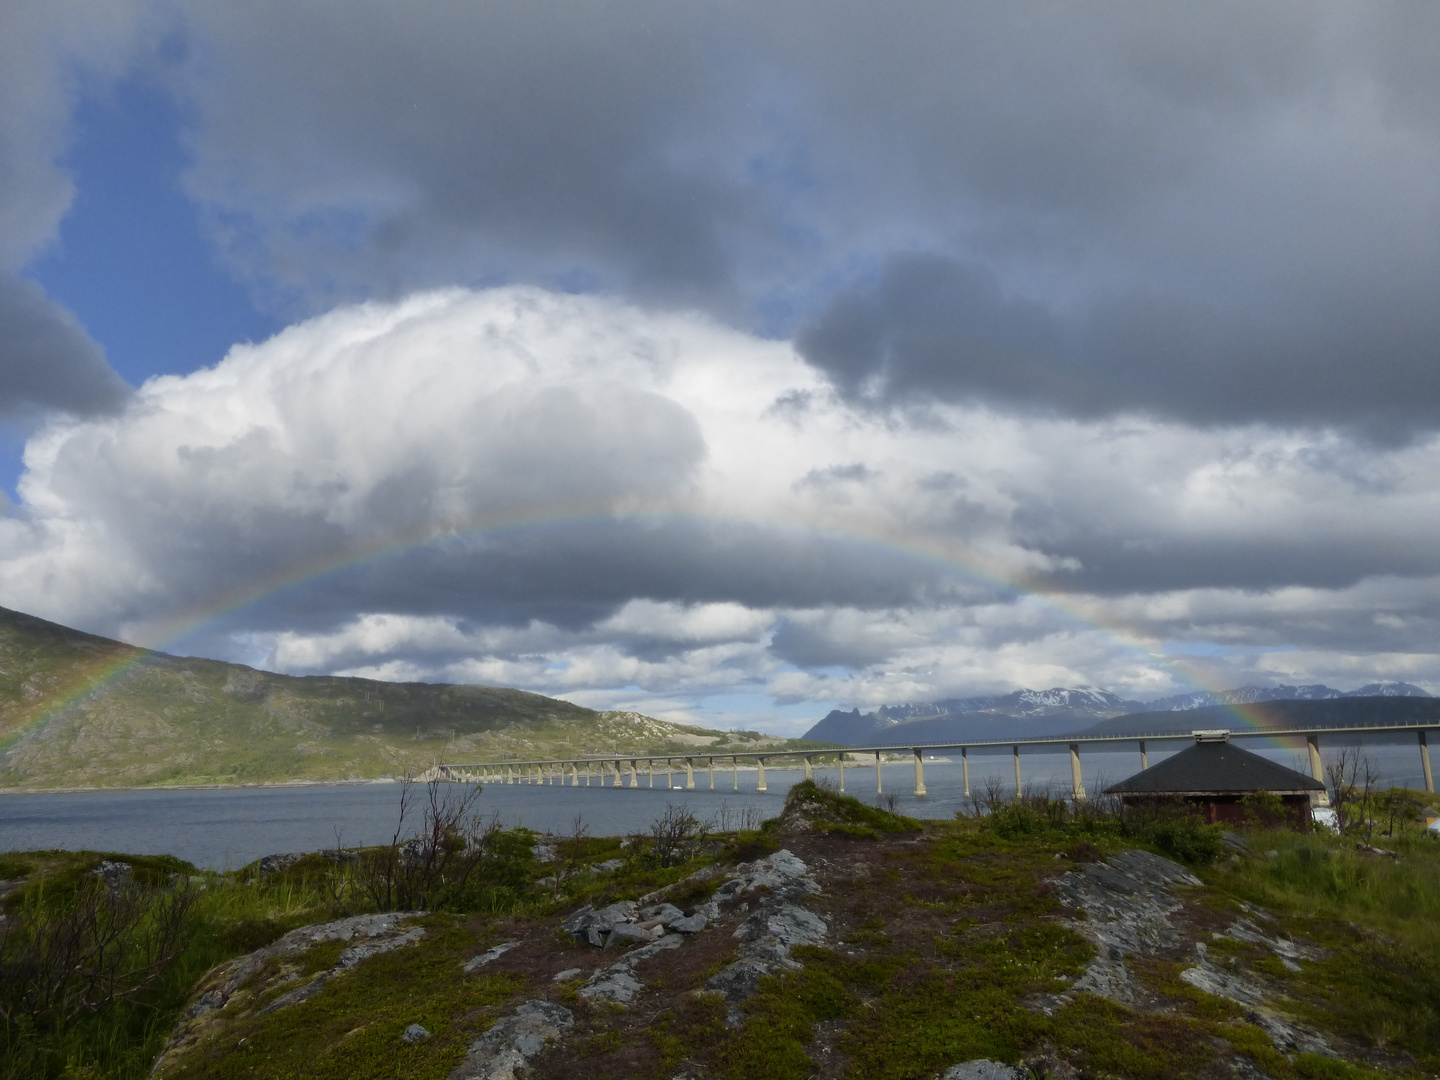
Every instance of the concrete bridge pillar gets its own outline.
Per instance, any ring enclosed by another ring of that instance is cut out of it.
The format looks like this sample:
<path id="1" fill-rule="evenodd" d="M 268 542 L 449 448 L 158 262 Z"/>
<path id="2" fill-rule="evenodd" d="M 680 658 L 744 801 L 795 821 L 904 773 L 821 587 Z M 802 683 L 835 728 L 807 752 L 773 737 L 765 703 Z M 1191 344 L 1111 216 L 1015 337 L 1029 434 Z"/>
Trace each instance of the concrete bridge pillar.
<path id="1" fill-rule="evenodd" d="M 638 788 L 638 763 L 634 758 L 629 761 L 630 780 L 629 787 L 632 789 Z"/>
<path id="2" fill-rule="evenodd" d="M 714 757 L 712 756 L 708 758 L 709 774 L 709 787 L 712 792 L 715 788 L 715 780 Z"/>
<path id="3" fill-rule="evenodd" d="M 964 794 L 965 798 L 970 796 L 970 787 L 968 757 L 968 752 L 967 748 L 961 747 L 961 753 Z"/>
<path id="4" fill-rule="evenodd" d="M 1324 781 L 1323 768 L 1319 748 L 1318 735 L 1309 735 L 1307 739 L 1310 766 L 1313 780 Z"/>
<path id="5" fill-rule="evenodd" d="M 1083 783 L 1078 743 L 1071 743 L 1069 746 L 1072 778 L 1072 799 L 1076 801 L 1082 801 L 1086 799 L 1086 793 Z"/>
<path id="6" fill-rule="evenodd" d="M 844 781 L 845 753 L 843 749 L 838 756 L 839 780 L 839 790 L 842 795 L 845 790 Z"/>
<path id="7" fill-rule="evenodd" d="M 734 783 L 734 790 L 738 792 L 738 757 L 732 756 L 732 764 Z"/>
<path id="8" fill-rule="evenodd" d="M 647 761 L 648 786 L 653 791 L 654 784 L 655 768 L 653 759 Z"/>
<path id="9" fill-rule="evenodd" d="M 695 790 L 693 763 L 693 759 L 685 758 L 686 784 L 686 790 Z"/>
<path id="10" fill-rule="evenodd" d="M 613 788 L 619 788 L 623 787 L 621 762 L 618 758 L 614 763 L 614 775 Z"/>
<path id="11" fill-rule="evenodd" d="M 813 779 L 812 772 L 812 765 L 811 758 L 807 755 L 802 758 L 803 762 L 805 778 L 806 781 L 810 781 Z"/>
<path id="12" fill-rule="evenodd" d="M 1435 791 L 1428 748 L 1427 735 L 1426 731 L 1422 729 L 1417 731 L 1425 789 L 1429 794 Z"/>
<path id="13" fill-rule="evenodd" d="M 1138 744 L 1141 761 L 1141 767 L 1142 771 L 1148 769 L 1148 757 L 1145 740 L 1139 740 Z"/>
<path id="14" fill-rule="evenodd" d="M 881 751 L 875 751 L 875 765 L 876 793 L 881 795 L 882 791 Z"/>
<path id="15" fill-rule="evenodd" d="M 1015 796 L 1017 800 L 1022 797 L 1022 784 L 1020 754 L 1020 748 L 1018 744 L 1013 746 L 1014 776 L 1015 774 Z"/>
<path id="16" fill-rule="evenodd" d="M 757 792 L 765 792 L 767 789 L 765 774 L 765 765 L 763 757 L 757 756 L 758 779 Z"/>
<path id="17" fill-rule="evenodd" d="M 924 782 L 923 763 L 923 756 L 921 748 L 911 748 L 914 760 L 915 778 L 914 794 L 918 797 L 927 795 L 927 790 Z"/>

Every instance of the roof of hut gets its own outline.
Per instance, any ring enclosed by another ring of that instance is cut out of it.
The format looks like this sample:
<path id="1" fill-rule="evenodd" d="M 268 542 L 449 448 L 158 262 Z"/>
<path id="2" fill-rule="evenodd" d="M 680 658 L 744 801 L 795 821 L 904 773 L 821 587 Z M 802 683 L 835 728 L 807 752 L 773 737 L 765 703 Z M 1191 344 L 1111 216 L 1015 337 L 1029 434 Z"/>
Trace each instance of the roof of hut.
<path id="1" fill-rule="evenodd" d="M 1324 783 L 1229 743 L 1229 731 L 1195 732 L 1195 744 L 1175 755 L 1106 789 L 1106 794 L 1203 795 L 1242 795 L 1262 790 L 1277 794 L 1303 794 L 1325 790 Z"/>

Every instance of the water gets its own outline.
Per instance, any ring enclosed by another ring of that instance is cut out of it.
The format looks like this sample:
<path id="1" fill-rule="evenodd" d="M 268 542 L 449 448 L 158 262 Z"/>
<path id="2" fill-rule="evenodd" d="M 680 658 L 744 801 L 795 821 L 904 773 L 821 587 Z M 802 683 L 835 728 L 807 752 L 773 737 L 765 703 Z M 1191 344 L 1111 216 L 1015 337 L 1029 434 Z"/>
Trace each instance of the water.
<path id="1" fill-rule="evenodd" d="M 174 855 L 209 869 L 235 868 L 269 853 L 315 850 L 335 846 L 337 828 L 343 845 L 356 846 L 389 842 L 396 826 L 400 787 L 395 783 L 237 789 L 184 789 L 12 795 L 0 797 L 0 851 L 57 848 Z M 644 832 L 672 804 L 683 805 L 698 817 L 735 828 L 746 810 L 757 819 L 778 815 L 788 790 L 804 774 L 767 766 L 767 793 L 756 792 L 756 771 L 742 768 L 737 783 L 731 770 L 717 768 L 713 793 L 707 771 L 696 770 L 696 791 L 665 790 L 663 772 L 652 787 L 642 771 L 637 789 L 601 787 L 598 776 L 583 786 L 487 784 L 476 805 L 485 818 L 497 813 L 505 826 L 523 825 L 541 832 L 568 833 L 578 814 L 594 836 Z M 912 763 L 884 764 L 880 781 L 885 793 L 897 795 L 897 811 L 917 817 L 948 818 L 967 806 L 958 756 L 925 759 L 926 798 L 915 798 Z M 1381 785 L 1424 786 L 1414 734 L 1367 737 L 1361 749 L 1381 773 Z M 1063 747 L 1022 750 L 1022 776 L 1026 786 L 1068 795 L 1070 783 L 1069 753 Z M 1084 784 L 1091 794 L 1133 774 L 1141 766 L 1137 750 L 1082 750 Z M 1015 789 L 1010 750 L 970 754 L 971 789 L 978 794 L 990 779 L 1004 793 Z M 1247 739 L 1240 744 L 1286 766 L 1308 772 L 1303 740 L 1279 747 Z M 846 766 L 845 792 L 871 802 L 877 799 L 874 766 Z M 1183 739 L 1149 743 L 1151 765 L 1187 746 Z M 1338 737 L 1321 745 L 1326 752 L 1356 743 Z M 833 769 L 816 770 L 817 777 L 838 778 Z M 675 773 L 671 782 L 683 785 L 683 773 Z"/>

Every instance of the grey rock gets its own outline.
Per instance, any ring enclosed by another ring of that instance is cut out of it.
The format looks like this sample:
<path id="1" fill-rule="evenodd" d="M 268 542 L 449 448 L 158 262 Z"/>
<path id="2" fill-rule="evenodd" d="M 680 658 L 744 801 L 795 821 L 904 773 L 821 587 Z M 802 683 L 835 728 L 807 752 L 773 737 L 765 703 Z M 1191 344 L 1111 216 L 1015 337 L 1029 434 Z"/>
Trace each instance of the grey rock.
<path id="1" fill-rule="evenodd" d="M 1210 963 L 1203 950 L 1203 946 L 1197 946 L 1200 953 L 1200 963 L 1181 972 L 1179 978 L 1190 985 L 1207 993 L 1228 999 L 1242 1005 L 1255 1006 L 1262 1005 L 1267 997 L 1262 988 L 1237 973 L 1224 970 Z"/>
<path id="2" fill-rule="evenodd" d="M 665 931 L 663 926 L 657 925 L 646 927 L 632 923 L 620 923 L 611 928 L 604 941 L 604 947 L 622 946 L 628 944 L 649 942 L 664 935 Z"/>
<path id="3" fill-rule="evenodd" d="M 469 973 L 493 961 L 520 944 L 519 940 L 511 940 L 499 944 L 469 960 L 463 966 L 463 971 Z"/>
<path id="4" fill-rule="evenodd" d="M 552 977 L 552 982 L 562 982 L 577 977 L 583 973 L 582 968 L 572 968 L 560 971 Z"/>
<path id="5" fill-rule="evenodd" d="M 625 861 L 621 859 L 612 859 L 591 865 L 590 870 L 596 873 L 609 873 L 619 869 L 625 865 Z"/>
<path id="6" fill-rule="evenodd" d="M 941 1075 L 941 1080 L 1027 1080 L 1028 1075 L 1024 1070 L 988 1059 L 975 1059 L 949 1068 Z"/>
<path id="7" fill-rule="evenodd" d="M 708 921 L 706 916 L 697 912 L 696 914 L 675 919 L 666 924 L 666 928 L 671 931 L 688 934 L 698 932 L 704 929 Z"/>
<path id="8" fill-rule="evenodd" d="M 336 964 L 336 969 L 347 969 L 370 957 L 384 953 L 417 941 L 425 936 L 425 929 L 417 927 L 398 935 L 350 947 L 342 952 Z"/>
<path id="9" fill-rule="evenodd" d="M 737 868 L 741 875 L 722 884 L 715 894 L 713 910 L 718 913 L 718 905 L 763 885 L 753 913 L 736 929 L 734 936 L 741 941 L 738 960 L 708 980 L 705 989 L 721 994 L 730 1006 L 727 1018 L 732 1025 L 740 1022 L 739 1004 L 757 992 L 760 978 L 775 971 L 800 967 L 788 954 L 794 946 L 820 944 L 828 932 L 828 924 L 819 916 L 800 905 L 800 901 L 821 890 L 802 861 L 785 849 L 767 858 Z M 736 909 L 745 912 L 750 905 L 741 903 Z"/>
<path id="10" fill-rule="evenodd" d="M 578 992 L 579 996 L 588 1001 L 609 1001 L 622 1004 L 629 1004 L 643 989 L 643 983 L 628 969 L 607 970 L 603 975 L 581 987 Z"/>
<path id="11" fill-rule="evenodd" d="M 284 1008 L 303 1002 L 319 993 L 331 976 L 332 972 L 328 971 L 316 976 L 309 982 L 276 998 L 258 1012 L 256 1016 L 264 1016 Z"/>
<path id="12" fill-rule="evenodd" d="M 633 901 L 621 901 L 598 910 L 589 904 L 568 916 L 561 923 L 562 930 L 594 945 L 604 944 L 606 933 L 618 925 L 635 922 L 639 917 L 639 906 Z"/>
<path id="13" fill-rule="evenodd" d="M 549 1042 L 561 1039 L 574 1027 L 574 1018 L 570 1011 L 555 1003 L 537 999 L 522 1003 L 512 1015 L 501 1019 L 471 1045 L 464 1060 L 450 1075 L 449 1080 L 516 1080 L 517 1070 L 524 1070 L 528 1064 Z"/>
<path id="14" fill-rule="evenodd" d="M 1253 856 L 1253 852 L 1249 845 L 1247 840 L 1241 835 L 1232 831 L 1225 831 L 1222 835 L 1222 842 L 1236 851 Z"/>
<path id="15" fill-rule="evenodd" d="M 1147 852 L 1133 850 L 1116 855 L 1105 863 L 1089 863 L 1054 880 L 1061 903 L 1085 911 L 1088 919 L 1075 925 L 1076 931 L 1090 940 L 1097 951 L 1074 990 L 1088 991 L 1125 1005 L 1135 1004 L 1140 991 L 1124 962 L 1126 955 L 1150 957 L 1180 945 L 1181 938 L 1172 918 L 1183 906 L 1173 893 L 1176 887 L 1195 887 L 1202 883 L 1179 864 Z"/>
<path id="16" fill-rule="evenodd" d="M 760 950 L 777 957 L 788 957 L 791 948 L 800 945 L 816 945 L 823 941 L 829 927 L 821 917 L 808 910 L 791 903 L 781 903 L 774 906 L 765 905 L 736 929 L 734 936 Z"/>
<path id="17" fill-rule="evenodd" d="M 1268 1003 L 1266 991 L 1255 982 L 1233 971 L 1226 971 L 1210 963 L 1205 945 L 1197 944 L 1198 964 L 1181 972 L 1181 980 L 1203 991 L 1232 1001 L 1246 1007 L 1246 1018 L 1267 1032 L 1276 1048 L 1285 1053 L 1312 1053 L 1330 1057 L 1339 1056 L 1320 1033 L 1278 1014 Z"/>
<path id="18" fill-rule="evenodd" d="M 424 912 L 403 912 L 355 916 L 299 928 L 286 934 L 273 943 L 221 966 L 216 972 L 215 985 L 199 997 L 187 1010 L 186 1017 L 192 1019 L 216 1008 L 223 1008 L 237 988 L 261 969 L 269 959 L 294 957 L 315 944 L 330 941 L 378 942 L 404 937 L 407 944 L 423 936 L 423 929 L 403 931 L 400 924 Z"/>
<path id="19" fill-rule="evenodd" d="M 592 1001 L 607 1001 L 620 1004 L 629 1004 L 643 988 L 643 984 L 634 974 L 635 968 L 644 961 L 663 952 L 683 946 L 683 938 L 678 935 L 670 935 L 632 949 L 616 962 L 598 971 L 577 992 L 582 998 Z"/>
<path id="20" fill-rule="evenodd" d="M 679 908 L 669 903 L 662 902 L 642 909 L 639 913 L 640 920 L 657 920 L 663 924 L 668 924 L 670 921 L 684 917 L 684 912 Z"/>
<path id="21" fill-rule="evenodd" d="M 401 1041 L 409 1045 L 413 1045 L 423 1041 L 431 1037 L 431 1033 L 421 1025 L 417 1024 L 412 1024 L 407 1026 L 401 1036 Z"/>
<path id="22" fill-rule="evenodd" d="M 1301 970 L 1297 961 L 1301 959 L 1314 960 L 1322 959 L 1328 954 L 1327 950 L 1278 936 L 1272 938 L 1251 920 L 1240 918 L 1220 936 L 1266 948 L 1275 953 L 1287 969 L 1297 972 Z"/>

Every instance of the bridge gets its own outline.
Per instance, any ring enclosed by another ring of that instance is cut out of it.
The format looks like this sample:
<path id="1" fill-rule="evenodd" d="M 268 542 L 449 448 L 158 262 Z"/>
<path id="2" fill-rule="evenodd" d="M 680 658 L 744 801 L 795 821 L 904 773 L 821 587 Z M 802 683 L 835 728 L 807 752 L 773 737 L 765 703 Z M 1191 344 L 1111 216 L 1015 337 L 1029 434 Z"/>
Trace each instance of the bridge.
<path id="1" fill-rule="evenodd" d="M 837 757 L 840 792 L 845 790 L 846 757 L 872 756 L 876 794 L 883 793 L 881 767 L 885 756 L 913 759 L 915 796 L 926 796 L 923 755 L 960 752 L 965 796 L 970 796 L 969 753 L 1010 749 L 1013 757 L 1016 796 L 1022 793 L 1021 747 L 1069 746 L 1073 800 L 1086 799 L 1081 772 L 1081 750 L 1137 743 L 1141 770 L 1148 768 L 1147 743 L 1193 738 L 1194 732 L 1165 731 L 1145 733 L 1055 736 L 1051 737 L 800 750 L 725 751 L 719 754 L 663 754 L 635 753 L 575 756 L 570 758 L 436 764 L 419 779 L 466 782 L 559 784 L 588 787 L 597 777 L 601 786 L 624 787 L 624 774 L 628 771 L 628 787 L 637 789 L 642 765 L 653 789 L 658 766 L 663 765 L 668 790 L 675 771 L 683 770 L 686 790 L 695 790 L 696 762 L 709 771 L 709 790 L 715 790 L 716 761 L 730 767 L 734 790 L 739 791 L 740 762 L 755 763 L 758 792 L 766 792 L 766 765 L 776 769 L 782 763 L 803 767 L 806 779 L 811 779 L 818 759 Z M 1382 725 L 1344 725 L 1227 732 L 1231 739 L 1260 738 L 1305 738 L 1311 774 L 1316 780 L 1324 780 L 1319 740 L 1338 736 L 1416 733 L 1426 792 L 1435 792 L 1426 734 L 1440 729 L 1440 721 Z M 850 771 L 869 770 L 870 764 L 854 763 Z"/>

